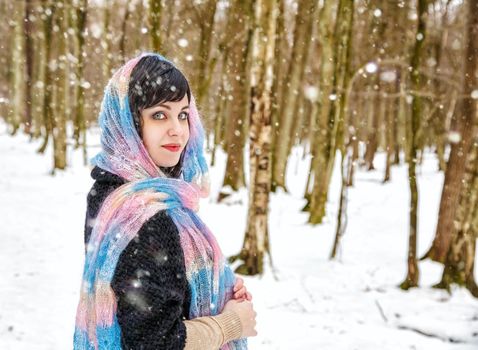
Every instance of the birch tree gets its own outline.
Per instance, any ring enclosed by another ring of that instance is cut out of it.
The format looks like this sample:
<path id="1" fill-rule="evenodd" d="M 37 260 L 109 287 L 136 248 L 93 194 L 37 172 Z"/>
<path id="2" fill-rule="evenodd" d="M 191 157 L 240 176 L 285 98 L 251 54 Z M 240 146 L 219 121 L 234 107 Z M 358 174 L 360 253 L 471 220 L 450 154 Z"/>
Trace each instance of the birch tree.
<path id="1" fill-rule="evenodd" d="M 273 81 L 273 66 L 277 11 L 277 0 L 258 0 L 255 4 L 255 24 L 252 48 L 251 87 L 251 104 L 249 137 L 250 141 L 250 172 L 249 203 L 246 232 L 241 252 L 229 260 L 233 261 L 239 258 L 242 262 L 235 271 L 243 274 L 254 275 L 263 273 L 264 259 L 267 253 L 270 257 L 268 223 L 268 212 L 269 196 L 271 185 L 271 166 L 270 162 L 271 150 L 271 92 Z"/>

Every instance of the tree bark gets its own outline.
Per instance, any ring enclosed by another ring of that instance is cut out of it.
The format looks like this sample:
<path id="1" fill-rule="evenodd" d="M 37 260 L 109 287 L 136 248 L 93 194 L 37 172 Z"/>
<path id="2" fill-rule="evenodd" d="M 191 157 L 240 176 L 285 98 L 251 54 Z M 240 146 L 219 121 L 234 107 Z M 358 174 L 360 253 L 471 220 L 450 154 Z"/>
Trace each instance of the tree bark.
<path id="1" fill-rule="evenodd" d="M 465 169 L 466 158 L 473 140 L 473 127 L 477 112 L 476 101 L 470 97 L 472 92 L 478 84 L 478 79 L 475 73 L 478 65 L 478 0 L 470 0 L 469 5 L 467 31 L 468 38 L 464 66 L 464 72 L 465 76 L 463 94 L 468 97 L 463 99 L 462 103 L 461 114 L 456 120 L 456 130 L 462 136 L 458 143 L 452 144 L 449 159 L 446 168 L 444 184 L 440 204 L 438 220 L 435 237 L 431 247 L 422 259 L 430 258 L 435 261 L 444 263 L 447 256 L 450 245 L 453 240 L 456 233 L 453 225 L 453 221 L 455 217 L 462 186 Z"/>
<path id="2" fill-rule="evenodd" d="M 75 88 L 77 89 L 75 95 L 77 97 L 74 122 L 74 132 L 75 148 L 78 148 L 81 144 L 83 152 L 83 159 L 84 165 L 87 165 L 88 160 L 87 159 L 86 130 L 87 128 L 84 110 L 85 110 L 85 101 L 84 72 L 84 63 L 85 55 L 83 54 L 83 50 L 85 43 L 85 30 L 87 22 L 87 0 L 82 0 L 75 9 L 76 25 L 75 27 L 76 41 L 77 48 L 76 49 L 77 56 L 76 79 L 78 83 Z M 80 137 L 82 138 L 80 143 Z"/>
<path id="3" fill-rule="evenodd" d="M 33 13 L 33 5 L 31 0 L 25 0 L 25 12 L 23 24 L 24 36 L 25 44 L 24 42 L 25 52 L 25 83 L 25 129 L 24 129 L 27 134 L 31 134 L 32 120 L 32 94 L 33 84 L 32 86 L 33 78 L 33 61 L 34 57 L 33 38 L 32 25 L 30 17 Z"/>
<path id="4" fill-rule="evenodd" d="M 417 146 L 417 136 L 420 124 L 421 102 L 421 97 L 413 95 L 412 100 L 412 110 L 409 131 L 409 146 L 408 169 L 410 196 L 409 227 L 409 241 L 407 265 L 408 269 L 406 279 L 400 284 L 400 288 L 406 290 L 412 287 L 418 286 L 419 272 L 416 256 L 418 219 L 418 199 L 419 193 L 416 178 Z M 410 79 L 412 86 L 412 90 L 418 91 L 420 87 L 420 77 L 419 70 L 423 48 L 423 43 L 425 39 L 426 29 L 425 17 L 427 8 L 427 0 L 418 0 L 418 11 L 417 9 L 418 22 L 417 33 L 410 66 L 411 66 Z"/>
<path id="5" fill-rule="evenodd" d="M 478 288 L 474 279 L 474 267 L 476 244 L 476 240 L 478 235 L 478 146 L 475 144 L 469 156 L 461 193 L 454 223 L 455 234 L 449 248 L 445 262 L 441 282 L 434 287 L 444 288 L 449 291 L 452 283 L 467 287 L 472 295 L 478 298 Z"/>
<path id="6" fill-rule="evenodd" d="M 150 37 L 151 44 L 150 45 L 153 51 L 161 53 L 162 51 L 161 28 L 161 16 L 163 8 L 161 0 L 149 0 L 149 11 L 148 13 Z"/>
<path id="7" fill-rule="evenodd" d="M 271 152 L 271 94 L 273 79 L 272 71 L 274 56 L 274 51 L 277 20 L 277 0 L 257 0 L 255 14 L 255 29 L 252 50 L 251 85 L 251 105 L 249 134 L 250 138 L 250 182 L 248 220 L 245 237 L 242 249 L 238 256 L 233 257 L 229 260 L 241 259 L 243 263 L 237 268 L 236 272 L 249 275 L 262 274 L 264 261 L 267 253 L 271 260 L 269 245 L 268 222 L 268 208 L 271 185 L 271 166 L 270 162 Z"/>
<path id="8" fill-rule="evenodd" d="M 56 53 L 57 68 L 55 72 L 55 78 L 54 87 L 56 92 L 54 96 L 55 103 L 52 107 L 53 116 L 52 121 L 53 155 L 54 159 L 53 172 L 57 169 L 65 169 L 67 165 L 66 158 L 66 121 L 68 94 L 68 72 L 67 49 L 67 39 L 61 34 L 66 33 L 68 25 L 68 13 L 70 3 L 64 2 L 62 7 L 59 7 L 56 11 L 55 22 L 59 29 L 60 34 L 55 38 L 58 42 L 58 50 Z"/>
<path id="9" fill-rule="evenodd" d="M 333 13 L 334 8 L 331 1 L 326 1 L 321 11 L 318 28 L 318 33 L 317 37 L 321 40 L 321 59 L 319 79 L 319 95 L 316 104 L 316 127 L 313 132 L 311 171 L 313 173 L 312 190 L 310 194 L 309 202 L 306 206 L 310 213 L 309 222 L 314 224 L 321 223 L 324 216 L 328 190 L 326 167 L 330 153 L 330 148 L 333 126 L 330 122 L 329 118 L 332 103 L 331 98 L 333 86 L 334 65 L 335 65 L 334 47 L 335 43 L 334 29 L 335 17 Z"/>
<path id="10" fill-rule="evenodd" d="M 394 148 L 395 148 L 394 143 L 394 128 L 393 119 L 395 118 L 395 114 L 391 106 L 392 102 L 387 98 L 385 102 L 385 109 L 384 120 L 386 124 L 385 130 L 386 136 L 386 158 L 385 173 L 383 183 L 389 182 L 391 177 L 391 166 Z"/>
<path id="11" fill-rule="evenodd" d="M 229 186 L 232 191 L 236 191 L 245 186 L 244 162 L 245 130 L 244 119 L 248 117 L 248 110 L 247 95 L 248 81 L 247 74 L 249 46 L 248 34 L 253 13 L 250 13 L 251 5 L 250 1 L 235 1 L 232 5 L 233 10 L 228 17 L 228 21 L 226 33 L 235 33 L 228 37 L 228 43 L 226 49 L 228 58 L 225 63 L 227 75 L 231 89 L 228 93 L 232 98 L 232 102 L 230 106 L 228 119 L 226 117 L 227 157 L 226 168 L 223 183 L 223 188 L 219 196 L 220 200 L 230 194 L 230 190 L 224 189 Z"/>
<path id="12" fill-rule="evenodd" d="M 44 134 L 44 140 L 37 153 L 44 153 L 48 144 L 50 136 L 53 130 L 53 121 L 52 100 L 53 102 L 52 93 L 53 93 L 52 88 L 53 75 L 51 66 L 48 64 L 51 60 L 52 54 L 51 50 L 52 30 L 53 21 L 56 7 L 48 0 L 43 0 L 42 6 L 46 15 L 43 21 L 43 29 L 45 48 L 44 54 L 46 63 L 44 85 L 43 108 L 42 112 L 45 131 Z"/>
<path id="13" fill-rule="evenodd" d="M 202 104 L 209 88 L 211 81 L 212 72 L 216 61 L 215 59 L 211 60 L 210 58 L 212 39 L 212 35 L 214 28 L 214 20 L 217 8 L 217 0 L 207 0 L 204 5 L 201 6 L 193 4 L 193 8 L 196 18 L 197 23 L 200 29 L 198 54 L 196 64 L 196 96 L 198 105 Z"/>
<path id="14" fill-rule="evenodd" d="M 330 68 L 333 72 L 331 89 L 323 88 L 326 94 L 319 99 L 322 103 L 320 107 L 322 109 L 319 121 L 319 131 L 324 138 L 318 140 L 319 147 L 317 161 L 314 158 L 314 190 L 311 196 L 309 223 L 315 224 L 321 223 L 324 216 L 328 193 L 329 185 L 333 170 L 337 148 L 341 148 L 343 144 L 343 120 L 345 116 L 346 98 L 346 89 L 350 75 L 350 61 L 351 39 L 353 20 L 354 4 L 352 0 L 340 0 L 337 10 L 335 25 L 335 37 L 333 41 L 333 51 L 325 50 L 322 58 L 327 71 L 322 78 L 326 79 L 330 78 Z M 324 86 L 328 88 L 328 83 L 324 81 Z"/>
<path id="15" fill-rule="evenodd" d="M 293 47 L 287 75 L 286 74 L 287 83 L 283 84 L 283 88 L 280 111 L 278 139 L 281 141 L 276 143 L 274 147 L 273 166 L 273 173 L 272 177 L 273 191 L 277 187 L 281 187 L 286 190 L 285 179 L 285 174 L 290 142 L 291 129 L 293 124 L 293 120 L 298 97 L 302 93 L 301 88 L 301 81 L 303 77 L 305 64 L 307 60 L 307 53 L 309 49 L 310 43 L 309 39 L 312 27 L 312 22 L 315 12 L 317 1 L 313 0 L 300 0 L 298 4 L 298 11 L 296 17 L 294 33 L 294 43 Z"/>
<path id="16" fill-rule="evenodd" d="M 24 19 L 24 2 L 15 2 L 13 17 L 14 18 L 12 42 L 13 56 L 10 75 L 11 81 L 10 80 L 11 93 L 10 104 L 11 106 L 7 115 L 7 121 L 11 129 L 9 134 L 15 135 L 18 130 L 23 119 L 24 107 L 23 109 L 24 103 L 23 102 L 25 94 L 25 77 L 23 60 L 24 62 L 24 51 L 23 26 L 22 22 Z"/>

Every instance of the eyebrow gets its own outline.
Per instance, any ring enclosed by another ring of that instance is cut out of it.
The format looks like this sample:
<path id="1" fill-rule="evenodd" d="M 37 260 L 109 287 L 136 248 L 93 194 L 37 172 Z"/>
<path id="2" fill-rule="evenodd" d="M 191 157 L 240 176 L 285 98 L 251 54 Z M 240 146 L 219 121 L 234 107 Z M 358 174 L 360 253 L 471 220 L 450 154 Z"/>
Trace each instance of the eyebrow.
<path id="1" fill-rule="evenodd" d="M 169 110 L 171 110 L 171 108 L 167 105 L 161 103 L 156 106 L 159 106 L 163 107 Z M 186 105 L 182 107 L 181 110 L 183 110 L 190 107 L 188 106 L 190 105 Z"/>

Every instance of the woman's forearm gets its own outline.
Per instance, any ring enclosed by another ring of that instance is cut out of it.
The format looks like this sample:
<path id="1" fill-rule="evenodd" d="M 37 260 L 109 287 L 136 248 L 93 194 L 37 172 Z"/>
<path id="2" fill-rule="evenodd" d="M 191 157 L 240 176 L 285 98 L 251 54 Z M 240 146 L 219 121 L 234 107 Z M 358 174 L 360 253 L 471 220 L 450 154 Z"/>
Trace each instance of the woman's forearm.
<path id="1" fill-rule="evenodd" d="M 184 350 L 217 350 L 224 344 L 232 340 L 240 338 L 242 331 L 242 327 L 239 316 L 233 311 L 227 311 L 227 312 L 214 316 L 206 316 L 184 321 L 186 328 L 186 344 Z"/>

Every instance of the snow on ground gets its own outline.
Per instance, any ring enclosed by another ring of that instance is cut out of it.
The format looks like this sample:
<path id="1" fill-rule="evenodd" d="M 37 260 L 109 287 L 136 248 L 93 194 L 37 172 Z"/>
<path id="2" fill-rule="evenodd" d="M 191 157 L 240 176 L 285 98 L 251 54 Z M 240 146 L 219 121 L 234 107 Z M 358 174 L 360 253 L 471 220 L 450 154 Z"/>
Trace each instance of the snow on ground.
<path id="1" fill-rule="evenodd" d="M 440 280 L 442 267 L 430 261 L 420 262 L 420 288 L 404 292 L 396 287 L 405 278 L 408 235 L 408 200 L 407 168 L 403 166 L 393 168 L 391 184 L 382 184 L 384 158 L 378 154 L 376 161 L 377 172 L 357 171 L 355 186 L 348 191 L 348 224 L 337 261 L 328 260 L 334 237 L 340 179 L 337 170 L 333 177 L 327 215 L 324 224 L 316 227 L 306 224 L 307 215 L 299 211 L 305 203 L 302 198 L 309 159 L 302 159 L 302 151 L 296 148 L 288 168 L 288 184 L 290 193 L 279 192 L 272 195 L 270 209 L 270 235 L 274 272 L 267 264 L 263 277 L 244 277 L 258 315 L 258 336 L 249 339 L 250 349 L 333 349 L 341 350 L 382 349 L 465 350 L 478 349 L 478 302 L 465 290 L 455 287 L 452 295 L 430 287 Z M 35 154 L 40 142 L 30 142 L 26 136 L 8 137 L 4 124 L 0 124 L 0 271 L 2 278 L 0 286 L 0 350 L 49 349 L 71 349 L 74 322 L 83 265 L 83 227 L 87 193 L 92 183 L 88 168 L 82 165 L 81 151 L 69 151 L 68 158 L 73 167 L 51 176 L 51 149 L 44 155 Z M 226 256 L 237 253 L 241 247 L 245 227 L 247 194 L 245 190 L 235 194 L 219 205 L 215 203 L 224 170 L 225 154 L 217 152 L 217 166 L 211 169 L 212 195 L 209 200 L 203 200 L 200 214 L 216 235 Z M 433 155 L 427 153 L 419 174 L 420 206 L 418 251 L 420 256 L 427 250 L 433 238 L 443 177 L 436 169 L 437 165 Z M 91 134 L 90 143 L 97 146 L 97 135 Z M 99 149 L 92 147 L 89 152 L 91 157 Z"/>

